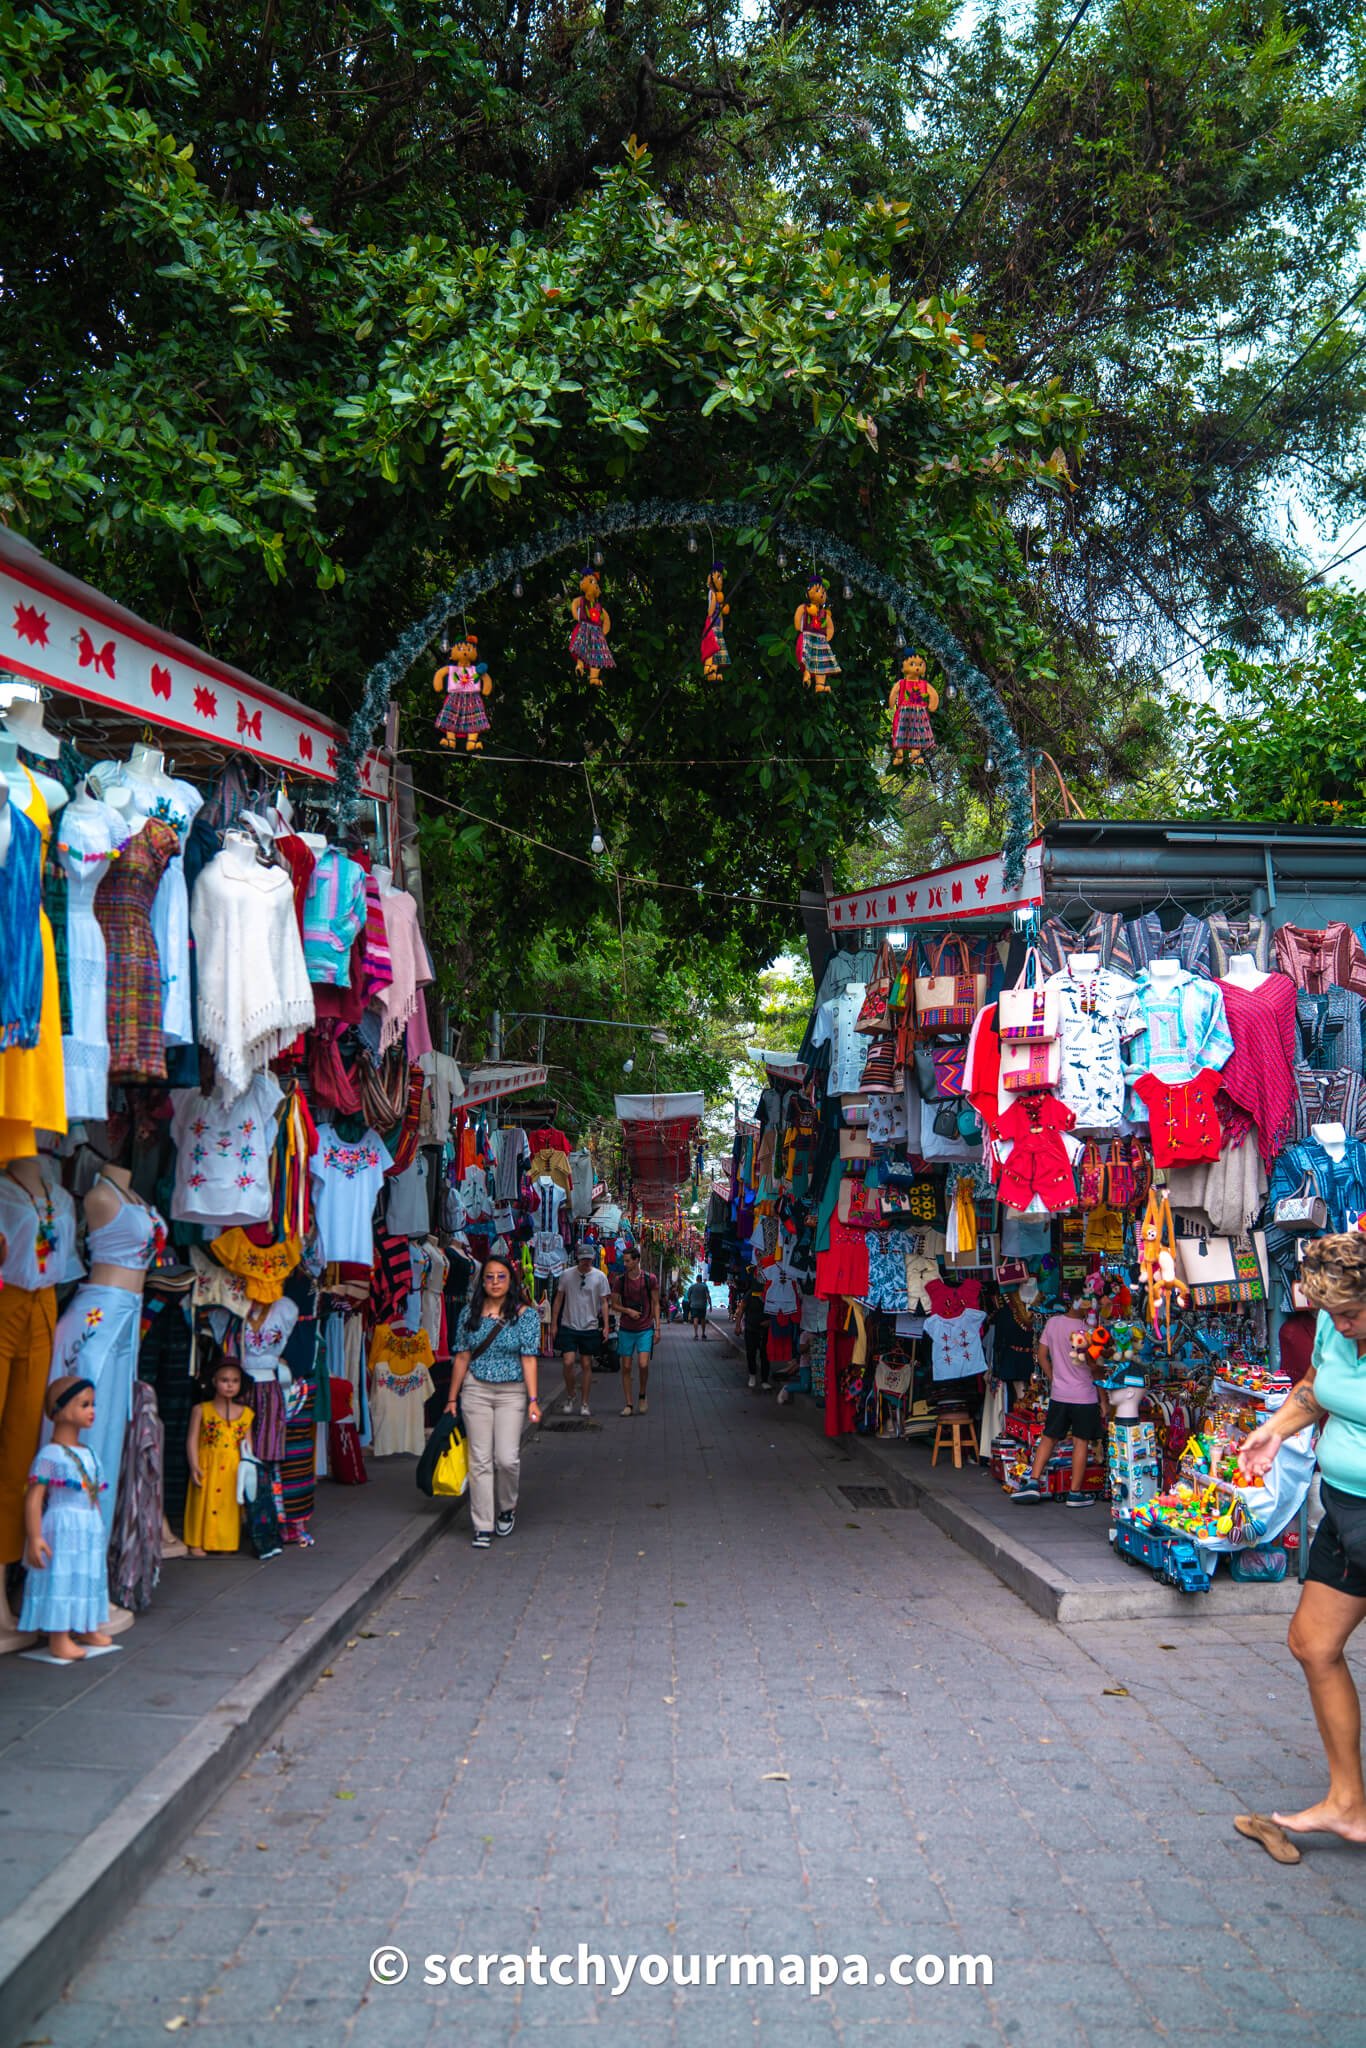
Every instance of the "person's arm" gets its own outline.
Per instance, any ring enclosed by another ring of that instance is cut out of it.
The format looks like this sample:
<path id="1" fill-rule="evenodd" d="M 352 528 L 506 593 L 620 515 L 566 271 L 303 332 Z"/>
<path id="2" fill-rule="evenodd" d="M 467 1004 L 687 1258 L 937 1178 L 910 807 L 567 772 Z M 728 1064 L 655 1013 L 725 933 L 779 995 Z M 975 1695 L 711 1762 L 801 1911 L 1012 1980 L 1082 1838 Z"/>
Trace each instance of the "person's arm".
<path id="1" fill-rule="evenodd" d="M 528 1412 L 533 1422 L 540 1423 L 541 1411 L 537 1392 L 538 1382 L 538 1358 L 536 1354 L 524 1353 L 522 1357 L 523 1378 L 528 1398 Z"/>
<path id="2" fill-rule="evenodd" d="M 1328 1413 L 1318 1401 L 1314 1392 L 1315 1372 L 1312 1367 L 1273 1415 L 1245 1438 L 1238 1452 L 1239 1479 L 1246 1484 L 1260 1481 L 1272 1465 L 1282 1443 L 1308 1425 L 1324 1419 Z"/>
<path id="3" fill-rule="evenodd" d="M 657 1280 L 650 1276 L 650 1287 L 653 1298 L 654 1316 L 653 1321 L 654 1333 L 657 1340 L 660 1335 L 661 1329 L 662 1297 L 662 1292 Z"/>
<path id="4" fill-rule="evenodd" d="M 610 1285 L 603 1274 L 604 1284 L 604 1291 L 600 1297 L 599 1310 L 599 1322 L 604 1345 L 610 1337 L 609 1316 L 612 1298 Z"/>
<path id="5" fill-rule="evenodd" d="M 41 1532 L 42 1517 L 47 1495 L 47 1486 L 44 1481 L 31 1479 L 27 1488 L 24 1509 L 25 1549 L 23 1562 L 29 1569 L 44 1570 L 52 1557 L 51 1547 L 44 1539 Z"/>
<path id="6" fill-rule="evenodd" d="M 197 1404 L 192 1411 L 187 1441 L 187 1461 L 190 1475 L 195 1485 L 202 1488 L 203 1482 L 199 1459 L 199 1447 L 202 1411 L 202 1406 Z"/>
<path id="7" fill-rule="evenodd" d="M 556 1285 L 552 1301 L 549 1336 L 553 1348 L 558 1332 L 564 1297 L 564 1282 L 562 1278 Z"/>
<path id="8" fill-rule="evenodd" d="M 452 1370 L 446 1410 L 448 1414 L 455 1415 L 461 1388 L 469 1369 L 471 1349 L 468 1343 L 463 1348 L 458 1350 L 452 1359 Z"/>

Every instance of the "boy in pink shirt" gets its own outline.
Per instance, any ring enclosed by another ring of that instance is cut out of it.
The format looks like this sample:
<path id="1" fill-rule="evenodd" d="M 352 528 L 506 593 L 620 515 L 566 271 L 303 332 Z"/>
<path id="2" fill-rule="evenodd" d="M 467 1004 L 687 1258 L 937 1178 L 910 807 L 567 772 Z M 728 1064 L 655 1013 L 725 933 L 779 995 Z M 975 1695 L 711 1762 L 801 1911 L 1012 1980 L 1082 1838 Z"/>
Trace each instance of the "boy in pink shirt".
<path id="1" fill-rule="evenodd" d="M 1085 1323 L 1075 1312 L 1075 1305 L 1068 1303 L 1045 1323 L 1038 1346 L 1038 1361 L 1049 1382 L 1049 1399 L 1042 1435 L 1036 1449 L 1030 1475 L 1011 1497 L 1015 1502 L 1036 1502 L 1043 1498 L 1040 1480 L 1058 1441 L 1070 1435 L 1073 1443 L 1071 1489 L 1064 1500 L 1067 1507 L 1087 1507 L 1097 1497 L 1082 1490 L 1091 1444 L 1104 1441 L 1104 1422 L 1100 1398 L 1088 1367 L 1073 1350 L 1073 1337 L 1085 1332 Z"/>

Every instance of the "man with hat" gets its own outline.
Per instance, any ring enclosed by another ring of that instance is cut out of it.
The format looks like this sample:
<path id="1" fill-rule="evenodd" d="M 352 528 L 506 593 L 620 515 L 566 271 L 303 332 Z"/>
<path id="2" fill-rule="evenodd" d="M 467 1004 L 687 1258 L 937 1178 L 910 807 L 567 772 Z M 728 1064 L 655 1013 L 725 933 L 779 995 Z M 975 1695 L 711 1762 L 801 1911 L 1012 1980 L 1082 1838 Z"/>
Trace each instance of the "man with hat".
<path id="1" fill-rule="evenodd" d="M 552 1315 L 551 1340 L 561 1353 L 565 1377 L 566 1413 L 573 1413 L 576 1367 L 581 1375 L 580 1415 L 588 1419 L 593 1358 L 601 1353 L 607 1340 L 610 1287 L 606 1276 L 597 1266 L 594 1246 L 584 1239 L 577 1244 L 574 1268 L 561 1275 L 556 1290 Z"/>

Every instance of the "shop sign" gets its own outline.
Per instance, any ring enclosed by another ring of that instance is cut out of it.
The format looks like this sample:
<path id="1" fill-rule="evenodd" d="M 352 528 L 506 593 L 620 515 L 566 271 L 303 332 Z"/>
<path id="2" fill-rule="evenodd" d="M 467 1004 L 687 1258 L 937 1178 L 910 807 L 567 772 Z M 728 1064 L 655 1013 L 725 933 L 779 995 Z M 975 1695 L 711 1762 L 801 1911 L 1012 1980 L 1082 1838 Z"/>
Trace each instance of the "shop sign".
<path id="1" fill-rule="evenodd" d="M 16 542 L 0 554 L 0 667 L 39 685 L 85 699 L 147 722 L 157 731 L 180 731 L 230 750 L 239 750 L 301 776 L 332 783 L 346 738 L 344 727 L 144 622 Z M 388 798 L 388 767 L 373 749 L 362 765 L 362 790 L 369 797 Z"/>
<path id="2" fill-rule="evenodd" d="M 548 1069 L 543 1065 L 500 1065 L 464 1070 L 465 1091 L 457 1106 L 465 1108 L 533 1088 L 543 1087 L 547 1083 Z"/>
<path id="3" fill-rule="evenodd" d="M 933 924 L 1004 914 L 1043 903 L 1043 841 L 1040 837 L 1027 848 L 1023 878 L 1017 887 L 1006 888 L 1004 853 L 957 864 L 857 893 L 826 898 L 827 928 L 836 932 L 900 925 Z"/>

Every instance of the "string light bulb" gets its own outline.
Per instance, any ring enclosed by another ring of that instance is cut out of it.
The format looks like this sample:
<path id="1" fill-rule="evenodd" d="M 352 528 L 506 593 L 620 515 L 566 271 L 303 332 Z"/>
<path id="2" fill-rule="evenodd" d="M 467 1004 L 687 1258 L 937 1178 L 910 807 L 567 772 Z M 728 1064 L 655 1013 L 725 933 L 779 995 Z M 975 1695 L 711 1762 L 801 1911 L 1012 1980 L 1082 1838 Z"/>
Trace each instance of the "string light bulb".
<path id="1" fill-rule="evenodd" d="M 513 593 L 514 597 L 519 599 L 523 597 L 524 593 L 524 587 L 521 578 L 517 577 L 514 581 L 513 586 Z"/>
<path id="2" fill-rule="evenodd" d="M 846 580 L 843 585 L 843 596 L 846 601 L 851 600 L 853 595 L 852 585 Z"/>
<path id="3" fill-rule="evenodd" d="M 787 557 L 785 551 L 779 550 L 776 557 L 777 566 L 780 571 L 785 571 L 787 567 Z"/>
<path id="4" fill-rule="evenodd" d="M 604 554 L 600 547 L 595 547 L 592 556 L 592 562 L 595 568 L 601 568 L 604 563 Z"/>
<path id="5" fill-rule="evenodd" d="M 691 554 L 695 555 L 698 551 L 698 543 L 696 535 L 690 532 L 687 538 L 687 551 Z"/>
<path id="6" fill-rule="evenodd" d="M 996 765 L 993 757 L 989 755 L 985 758 L 984 765 L 984 773 L 991 774 L 994 770 Z"/>
<path id="7" fill-rule="evenodd" d="M 590 844 L 590 852 L 596 856 L 600 856 L 606 852 L 605 842 L 599 830 L 595 829 Z"/>

